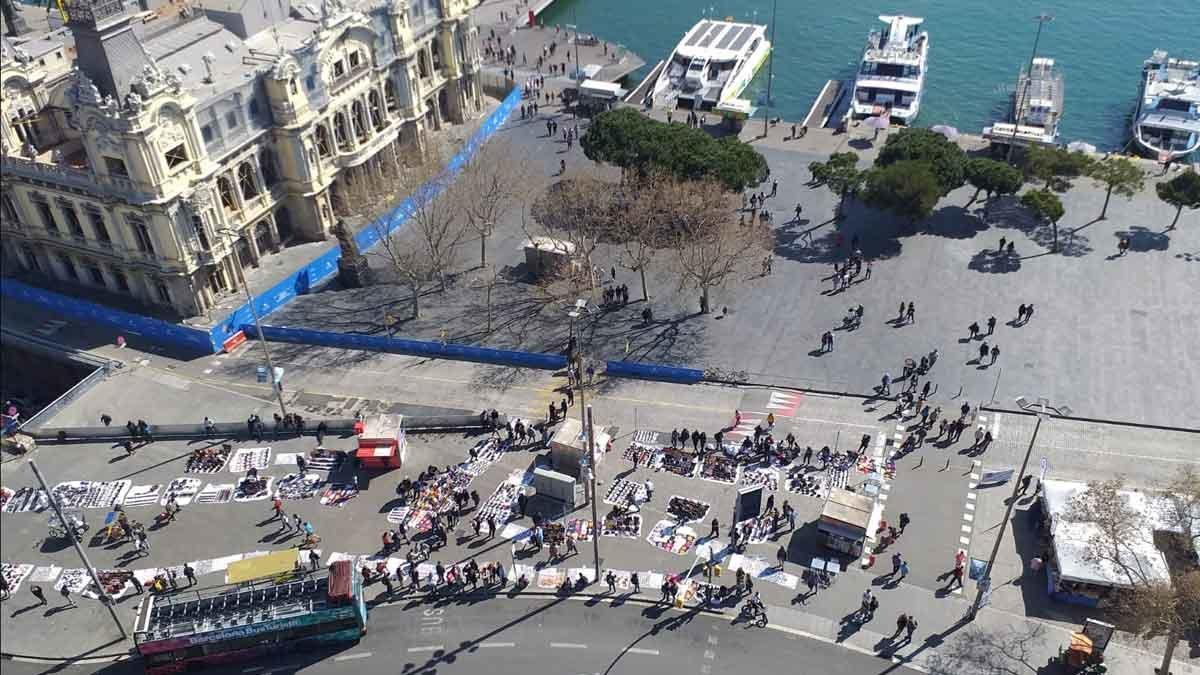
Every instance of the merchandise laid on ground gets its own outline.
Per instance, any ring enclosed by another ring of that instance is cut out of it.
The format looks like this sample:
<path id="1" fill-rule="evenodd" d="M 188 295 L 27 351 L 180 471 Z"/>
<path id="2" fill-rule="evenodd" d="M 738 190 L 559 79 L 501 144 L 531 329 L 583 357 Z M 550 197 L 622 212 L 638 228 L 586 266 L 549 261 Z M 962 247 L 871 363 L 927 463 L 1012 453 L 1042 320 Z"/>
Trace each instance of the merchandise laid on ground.
<path id="1" fill-rule="evenodd" d="M 305 474 L 295 473 L 286 475 L 275 482 L 275 495 L 286 500 L 296 500 L 312 498 L 322 487 L 324 482 L 318 474 L 312 473 Z"/>
<path id="2" fill-rule="evenodd" d="M 53 495 L 62 507 L 76 507 L 94 509 L 106 509 L 121 503 L 126 493 L 132 485 L 130 480 L 108 482 L 74 481 L 60 483 L 51 490 Z"/>
<path id="3" fill-rule="evenodd" d="M 621 478 L 612 482 L 603 500 L 605 504 L 616 506 L 634 506 L 645 502 L 647 497 L 644 483 Z"/>
<path id="4" fill-rule="evenodd" d="M 669 498 L 667 505 L 667 512 L 674 517 L 681 523 L 694 523 L 704 520 L 707 515 L 710 508 L 709 504 L 695 500 L 677 496 L 673 496 Z"/>
<path id="5" fill-rule="evenodd" d="M 636 539 L 641 537 L 643 519 L 640 514 L 619 512 L 615 509 L 604 516 L 601 533 L 603 536 Z"/>
<path id="6" fill-rule="evenodd" d="M 698 459 L 696 455 L 686 450 L 667 447 L 662 450 L 662 469 L 686 478 L 691 478 L 695 475 Z"/>
<path id="7" fill-rule="evenodd" d="M 710 453 L 705 458 L 700 470 L 700 477 L 711 481 L 733 485 L 738 482 L 740 467 L 736 461 L 719 453 Z"/>
<path id="8" fill-rule="evenodd" d="M 44 490 L 31 487 L 23 487 L 15 491 L 7 488 L 0 489 L 1 511 L 5 513 L 18 513 L 32 511 L 41 511 L 49 507 L 49 500 Z"/>
<path id="9" fill-rule="evenodd" d="M 195 449 L 186 464 L 185 471 L 189 473 L 216 473 L 222 471 L 232 451 L 232 446 L 228 444 L 222 444 L 217 446 Z"/>
<path id="10" fill-rule="evenodd" d="M 686 555 L 691 551 L 698 538 L 696 531 L 689 527 L 682 525 L 670 520 L 662 520 L 655 524 L 648 536 L 647 541 L 654 546 L 667 552 L 677 555 Z"/>

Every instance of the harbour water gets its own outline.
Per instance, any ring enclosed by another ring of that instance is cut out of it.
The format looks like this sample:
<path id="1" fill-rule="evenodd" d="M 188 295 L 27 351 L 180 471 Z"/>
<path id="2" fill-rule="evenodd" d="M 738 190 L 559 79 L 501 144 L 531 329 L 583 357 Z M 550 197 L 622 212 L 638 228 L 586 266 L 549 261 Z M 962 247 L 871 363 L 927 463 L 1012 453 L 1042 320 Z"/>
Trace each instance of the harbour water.
<path id="1" fill-rule="evenodd" d="M 1056 18 L 1043 29 L 1038 55 L 1055 58 L 1065 77 L 1065 113 L 1061 125 L 1061 141 L 1085 140 L 1104 150 L 1119 150 L 1129 138 L 1128 124 L 1138 91 L 1142 62 L 1157 48 L 1177 57 L 1200 59 L 1200 0 L 1155 0 L 1149 3 L 1109 0 L 862 0 L 853 3 L 824 0 L 779 0 L 777 12 L 772 115 L 795 121 L 803 117 L 827 79 L 853 77 L 868 31 L 882 27 L 876 16 L 895 12 L 925 17 L 930 37 L 928 79 L 918 125 L 949 124 L 966 133 L 979 133 L 984 125 L 1005 115 L 1020 67 L 1029 61 L 1037 25 L 1034 17 L 1045 11 Z M 661 59 L 665 59 L 682 36 L 704 13 L 767 24 L 773 7 L 770 0 L 558 0 L 540 16 L 546 25 L 578 23 L 581 31 L 624 45 L 645 59 L 648 65 L 633 77 L 641 77 Z M 766 66 L 744 96 L 756 101 L 766 96 Z"/>

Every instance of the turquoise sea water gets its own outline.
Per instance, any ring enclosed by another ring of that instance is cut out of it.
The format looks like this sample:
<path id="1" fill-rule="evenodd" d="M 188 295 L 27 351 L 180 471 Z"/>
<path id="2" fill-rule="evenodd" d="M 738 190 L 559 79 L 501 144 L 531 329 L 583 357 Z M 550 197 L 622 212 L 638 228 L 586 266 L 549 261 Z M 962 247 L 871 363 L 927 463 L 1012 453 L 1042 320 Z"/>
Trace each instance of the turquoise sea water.
<path id="1" fill-rule="evenodd" d="M 1030 57 L 1037 25 L 1032 18 L 1046 11 L 1056 18 L 1043 29 L 1038 55 L 1054 58 L 1065 77 L 1065 113 L 1061 125 L 1062 141 L 1085 140 L 1107 150 L 1121 148 L 1128 139 L 1128 124 L 1139 86 L 1141 64 L 1156 49 L 1165 49 L 1173 56 L 1200 60 L 1200 0 L 1044 0 L 1038 3 L 1027 0 L 779 0 L 776 27 L 772 116 L 800 120 L 828 79 L 850 77 L 856 68 L 868 31 L 884 26 L 876 16 L 900 13 L 924 17 L 930 40 L 928 76 L 918 125 L 949 124 L 967 133 L 979 133 L 988 122 L 1002 118 L 1019 69 Z M 624 45 L 648 61 L 638 78 L 667 56 L 686 31 L 711 7 L 715 16 L 769 23 L 772 0 L 559 0 L 542 15 L 546 25 L 573 23 L 576 16 L 581 30 Z M 756 100 L 767 84 L 765 65 L 746 97 Z"/>

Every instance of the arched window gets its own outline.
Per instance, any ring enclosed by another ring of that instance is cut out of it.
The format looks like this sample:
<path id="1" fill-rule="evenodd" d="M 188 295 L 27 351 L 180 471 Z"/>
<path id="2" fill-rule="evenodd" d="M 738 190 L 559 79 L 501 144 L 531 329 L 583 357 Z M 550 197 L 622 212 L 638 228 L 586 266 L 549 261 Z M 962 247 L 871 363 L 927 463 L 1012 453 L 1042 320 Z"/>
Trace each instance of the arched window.
<path id="1" fill-rule="evenodd" d="M 329 157 L 332 153 L 332 148 L 330 141 L 328 129 L 325 124 L 319 124 L 316 128 L 316 132 L 315 137 L 318 155 L 322 157 Z"/>
<path id="2" fill-rule="evenodd" d="M 344 112 L 337 112 L 334 118 L 334 133 L 338 148 L 342 151 L 348 151 L 351 149 L 350 142 L 350 134 L 349 125 Z"/>
<path id="3" fill-rule="evenodd" d="M 218 191 L 222 205 L 228 210 L 234 212 L 239 210 L 237 200 L 231 182 L 227 176 L 220 176 L 217 180 L 217 185 Z"/>
<path id="4" fill-rule="evenodd" d="M 276 167 L 274 154 L 269 148 L 265 148 L 260 152 L 259 159 L 260 169 L 265 186 L 269 188 L 277 182 L 278 178 L 278 174 Z"/>
<path id="5" fill-rule="evenodd" d="M 382 130 L 386 125 L 386 119 L 382 107 L 378 91 L 372 90 L 369 94 L 370 115 L 372 123 L 376 130 Z"/>
<path id="6" fill-rule="evenodd" d="M 395 113 L 399 108 L 399 102 L 394 81 L 390 78 L 385 80 L 384 94 L 388 112 Z"/>
<path id="7" fill-rule="evenodd" d="M 365 111 L 361 101 L 355 100 L 352 105 L 352 119 L 356 138 L 361 142 L 366 140 L 368 136 L 368 128 Z"/>
<path id="8" fill-rule="evenodd" d="M 238 182 L 242 195 L 244 199 L 250 199 L 254 197 L 260 192 L 254 174 L 253 167 L 249 161 L 245 161 L 238 166 L 237 173 Z"/>

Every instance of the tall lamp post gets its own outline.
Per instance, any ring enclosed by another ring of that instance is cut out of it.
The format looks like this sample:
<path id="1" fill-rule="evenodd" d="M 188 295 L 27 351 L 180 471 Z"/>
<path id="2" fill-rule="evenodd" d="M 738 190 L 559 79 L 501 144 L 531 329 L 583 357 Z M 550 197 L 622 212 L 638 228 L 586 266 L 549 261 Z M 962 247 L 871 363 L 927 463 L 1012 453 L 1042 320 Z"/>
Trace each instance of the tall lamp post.
<path id="1" fill-rule="evenodd" d="M 1024 86 L 1014 101 L 1013 120 L 1013 131 L 1006 157 L 1006 161 L 1011 162 L 1019 127 L 1022 117 L 1021 112 L 1024 100 L 1032 81 L 1034 62 L 1036 58 L 1042 30 L 1045 24 L 1053 21 L 1054 17 L 1046 12 L 1033 18 L 1038 22 L 1038 26 Z"/>
<path id="2" fill-rule="evenodd" d="M 576 348 L 570 356 L 576 371 L 575 377 L 579 395 L 582 428 L 586 438 L 587 460 L 586 464 L 589 498 L 593 527 L 592 537 L 595 580 L 599 582 L 601 574 L 599 548 L 598 544 L 600 527 L 598 517 L 596 474 L 596 456 L 593 413 L 591 406 L 586 403 L 586 392 L 582 377 L 583 369 L 582 350 L 578 348 L 579 341 L 576 337 Z M 568 313 L 572 337 L 577 335 L 575 328 L 576 322 L 585 312 L 589 312 L 586 299 L 580 298 Z"/>
<path id="3" fill-rule="evenodd" d="M 233 263 L 236 278 L 244 291 L 253 317 L 257 335 L 257 340 L 261 345 L 263 350 L 271 384 L 282 415 L 286 417 L 288 413 L 282 396 L 281 383 L 277 382 L 274 368 L 271 357 L 269 346 L 263 332 L 260 317 L 256 307 L 256 302 L 248 284 L 245 279 L 239 259 L 235 259 Z M 234 232 L 228 228 L 220 228 L 220 232 L 228 238 L 231 254 L 236 258 L 237 254 L 234 236 Z"/>
<path id="4" fill-rule="evenodd" d="M 1049 405 L 1049 400 L 1040 397 L 1038 404 L 1040 409 L 1035 412 L 1037 420 L 1021 465 L 1019 474 L 1014 477 L 1012 494 L 1008 502 L 1004 517 L 1001 523 L 1001 528 L 992 549 L 982 577 L 977 584 L 976 596 L 969 610 L 966 618 L 973 621 L 979 610 L 985 603 L 985 598 L 990 595 L 992 582 L 991 577 L 993 567 L 1019 495 L 1021 482 L 1024 477 L 1042 422 L 1051 416 L 1048 410 L 1058 414 L 1059 411 Z"/>
<path id="5" fill-rule="evenodd" d="M 770 41 L 771 45 L 768 62 L 768 80 L 765 107 L 763 137 L 767 137 L 769 125 L 769 115 L 771 103 L 771 93 L 773 81 L 773 56 L 775 48 L 775 32 L 776 20 L 777 0 L 773 0 L 770 34 Z"/>

